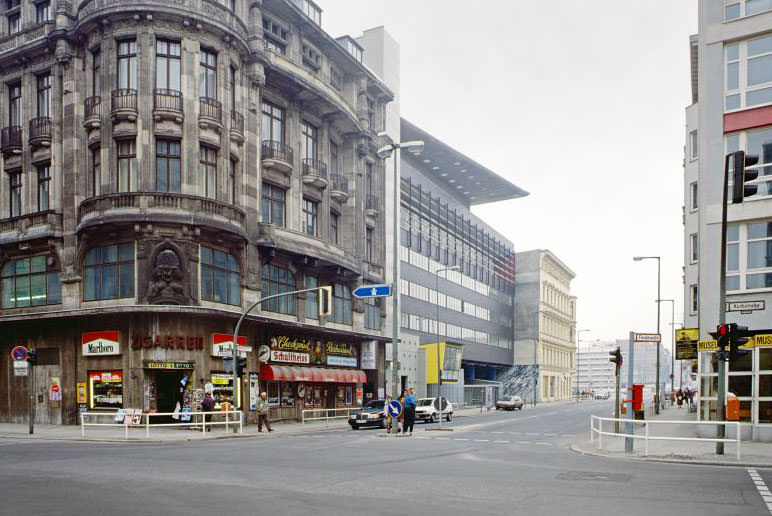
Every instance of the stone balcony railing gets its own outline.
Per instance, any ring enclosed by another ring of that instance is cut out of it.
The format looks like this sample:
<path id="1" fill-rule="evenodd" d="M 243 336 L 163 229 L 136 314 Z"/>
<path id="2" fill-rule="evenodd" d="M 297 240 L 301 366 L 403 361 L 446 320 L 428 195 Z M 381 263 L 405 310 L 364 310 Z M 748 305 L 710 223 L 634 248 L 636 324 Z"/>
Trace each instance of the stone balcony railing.
<path id="1" fill-rule="evenodd" d="M 161 221 L 173 223 L 187 223 L 210 226 L 245 235 L 246 214 L 240 209 L 224 202 L 209 198 L 177 193 L 129 192 L 104 195 L 86 199 L 80 205 L 78 215 L 79 229 L 90 225 L 113 221 L 118 222 L 145 221 Z"/>
<path id="2" fill-rule="evenodd" d="M 5 127 L 0 130 L 0 150 L 4 155 L 21 153 L 22 149 L 22 127 L 18 125 L 13 125 L 11 126 Z"/>
<path id="3" fill-rule="evenodd" d="M 37 41 L 45 41 L 47 37 L 55 25 L 54 20 L 40 24 L 36 24 L 26 28 L 16 34 L 0 37 L 0 55 L 13 50 L 24 47 Z"/>
<path id="4" fill-rule="evenodd" d="M 39 212 L 13 217 L 0 219 L 0 245 L 12 243 L 17 246 L 20 242 L 25 241 L 49 238 L 61 233 L 63 226 L 63 218 L 61 213 L 56 213 L 52 210 Z"/>
<path id="5" fill-rule="evenodd" d="M 28 137 L 30 146 L 46 146 L 50 145 L 52 132 L 52 122 L 50 117 L 39 117 L 29 120 L 29 133 Z"/>

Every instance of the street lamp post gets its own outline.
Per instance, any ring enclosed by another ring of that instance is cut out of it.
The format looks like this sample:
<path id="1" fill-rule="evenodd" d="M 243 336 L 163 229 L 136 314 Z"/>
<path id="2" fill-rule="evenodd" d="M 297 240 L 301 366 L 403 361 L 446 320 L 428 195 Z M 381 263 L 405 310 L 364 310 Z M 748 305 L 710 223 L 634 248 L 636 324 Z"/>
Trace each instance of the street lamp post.
<path id="1" fill-rule="evenodd" d="M 671 320 L 670 324 L 671 344 L 671 392 L 674 392 L 674 372 L 675 340 L 674 327 L 675 323 L 674 318 L 674 312 L 675 300 L 671 299 L 661 299 L 662 302 L 671 302 Z"/>
<path id="2" fill-rule="evenodd" d="M 439 273 L 453 270 L 458 271 L 461 266 L 456 265 L 439 269 L 435 272 L 435 290 L 437 298 L 436 301 L 436 320 L 435 324 L 436 328 L 436 355 L 437 363 L 438 383 L 437 400 L 439 413 L 438 420 L 438 430 L 442 428 L 442 404 L 441 400 L 442 372 L 442 365 L 440 361 L 440 343 L 439 320 Z"/>
<path id="3" fill-rule="evenodd" d="M 661 257 L 657 256 L 637 256 L 632 259 L 635 261 L 640 261 L 648 259 L 657 259 L 657 334 L 660 335 L 660 314 L 661 292 Z M 660 412 L 661 395 L 660 388 L 660 355 L 661 335 L 660 337 L 660 343 L 657 344 L 656 363 L 656 387 L 655 391 L 656 395 L 655 412 L 658 416 Z"/>
<path id="4" fill-rule="evenodd" d="M 399 381 L 398 354 L 400 315 L 399 307 L 400 303 L 399 249 L 400 178 L 398 167 L 398 155 L 397 150 L 404 149 L 415 154 L 420 154 L 424 149 L 424 141 L 409 141 L 398 143 L 391 143 L 378 149 L 377 155 L 381 160 L 392 156 L 394 164 L 393 221 L 393 240 L 392 301 L 393 305 L 392 324 L 392 394 L 396 394 Z"/>

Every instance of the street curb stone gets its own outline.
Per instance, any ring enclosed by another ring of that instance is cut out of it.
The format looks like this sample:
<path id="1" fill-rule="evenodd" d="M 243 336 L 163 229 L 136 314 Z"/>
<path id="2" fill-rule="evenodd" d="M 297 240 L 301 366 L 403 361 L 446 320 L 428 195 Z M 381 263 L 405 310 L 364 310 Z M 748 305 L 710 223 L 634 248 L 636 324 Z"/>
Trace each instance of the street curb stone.
<path id="1" fill-rule="evenodd" d="M 582 455 L 621 460 L 632 460 L 648 462 L 656 462 L 683 465 L 708 466 L 737 467 L 735 468 L 772 468 L 772 462 L 768 463 L 737 462 L 733 463 L 693 459 L 683 456 L 678 459 L 672 459 L 664 457 L 651 456 L 647 457 L 639 456 L 621 456 L 608 454 L 595 451 L 587 451 L 574 444 L 570 444 L 569 449 L 574 452 Z"/>

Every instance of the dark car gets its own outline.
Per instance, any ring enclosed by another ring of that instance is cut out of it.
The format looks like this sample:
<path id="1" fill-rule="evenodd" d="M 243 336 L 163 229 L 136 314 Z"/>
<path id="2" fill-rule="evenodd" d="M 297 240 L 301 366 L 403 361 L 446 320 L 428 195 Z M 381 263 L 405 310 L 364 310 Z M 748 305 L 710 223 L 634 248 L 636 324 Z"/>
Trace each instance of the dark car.
<path id="1" fill-rule="evenodd" d="M 374 426 L 381 428 L 385 428 L 386 424 L 385 405 L 387 400 L 371 400 L 361 410 L 349 416 L 348 422 L 354 431 L 361 427 Z"/>

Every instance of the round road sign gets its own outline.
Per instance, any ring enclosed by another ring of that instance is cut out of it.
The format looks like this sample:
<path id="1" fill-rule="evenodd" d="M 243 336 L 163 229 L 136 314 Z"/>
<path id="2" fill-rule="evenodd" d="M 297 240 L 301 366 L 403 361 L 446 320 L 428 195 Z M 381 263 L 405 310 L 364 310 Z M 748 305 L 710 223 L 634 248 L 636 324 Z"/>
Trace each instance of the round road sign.
<path id="1" fill-rule="evenodd" d="M 399 401 L 395 400 L 391 400 L 393 401 L 389 402 L 388 409 L 389 414 L 393 417 L 397 417 L 401 414 L 402 410 L 402 405 Z"/>
<path id="2" fill-rule="evenodd" d="M 261 345 L 258 349 L 258 360 L 263 363 L 268 362 L 268 361 L 270 357 L 270 347 L 266 345 Z"/>
<path id="3" fill-rule="evenodd" d="M 13 360 L 18 361 L 25 361 L 28 357 L 28 349 L 24 346 L 17 346 L 12 349 L 11 354 Z"/>

